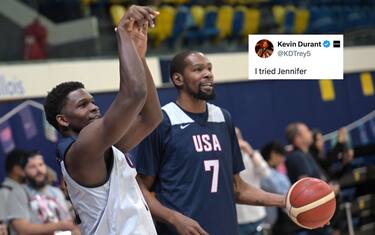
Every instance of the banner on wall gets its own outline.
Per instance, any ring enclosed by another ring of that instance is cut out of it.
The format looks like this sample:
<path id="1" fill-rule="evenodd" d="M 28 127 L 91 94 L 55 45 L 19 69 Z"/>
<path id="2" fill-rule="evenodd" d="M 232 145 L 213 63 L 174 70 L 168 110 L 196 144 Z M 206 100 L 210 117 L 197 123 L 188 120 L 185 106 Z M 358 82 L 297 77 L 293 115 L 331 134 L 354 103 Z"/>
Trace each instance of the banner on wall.
<path id="1" fill-rule="evenodd" d="M 0 140 L 3 150 L 4 153 L 6 154 L 13 150 L 15 147 L 15 143 L 14 143 L 12 131 L 10 126 L 8 122 L 3 122 L 5 123 L 0 124 Z"/>
<path id="2" fill-rule="evenodd" d="M 375 142 L 375 110 L 371 111 L 371 112 L 357 120 L 345 126 L 344 126 L 347 132 L 347 136 L 348 140 L 347 141 L 350 147 L 356 144 L 365 145 L 371 142 Z M 324 141 L 327 141 L 332 147 L 337 143 L 337 138 L 338 130 L 328 133 L 323 136 Z M 352 143 L 354 139 L 355 143 Z"/>
<path id="3" fill-rule="evenodd" d="M 369 143 L 369 139 L 366 131 L 366 127 L 364 123 L 360 125 L 359 125 L 358 129 L 359 131 L 360 143 L 363 145 L 365 145 Z"/>
<path id="4" fill-rule="evenodd" d="M 372 118 L 369 122 L 370 127 L 374 141 L 375 139 L 375 117 L 373 120 Z"/>
<path id="5" fill-rule="evenodd" d="M 34 97 L 45 97 L 51 89 L 60 83 L 70 81 L 78 81 L 82 82 L 87 90 L 94 93 L 99 92 L 111 92 L 118 91 L 119 87 L 119 64 L 118 59 L 98 59 L 94 60 L 54 61 L 45 61 L 41 63 L 23 64 L 14 64 L 0 65 L 0 100 L 7 100 L 22 99 Z M 155 57 L 149 57 L 146 61 L 151 72 L 156 86 L 162 86 L 159 59 Z"/>
<path id="6" fill-rule="evenodd" d="M 36 136 L 37 134 L 37 130 L 35 122 L 33 116 L 32 112 L 29 106 L 27 106 L 19 112 L 20 117 L 22 122 L 23 130 L 24 128 L 25 135 L 27 139 L 30 139 Z"/>

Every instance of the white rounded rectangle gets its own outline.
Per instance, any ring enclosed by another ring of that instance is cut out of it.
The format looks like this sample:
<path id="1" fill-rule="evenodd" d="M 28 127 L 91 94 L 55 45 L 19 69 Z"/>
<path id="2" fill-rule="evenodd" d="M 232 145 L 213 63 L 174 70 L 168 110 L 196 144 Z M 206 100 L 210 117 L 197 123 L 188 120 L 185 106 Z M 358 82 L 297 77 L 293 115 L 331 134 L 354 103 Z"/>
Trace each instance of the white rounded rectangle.
<path id="1" fill-rule="evenodd" d="M 298 34 L 288 35 L 279 34 L 267 35 L 257 35 L 248 35 L 248 45 L 249 69 L 248 78 L 251 80 L 274 80 L 286 79 L 294 80 L 317 79 L 343 79 L 343 35 L 336 34 L 322 35 L 302 35 Z"/>

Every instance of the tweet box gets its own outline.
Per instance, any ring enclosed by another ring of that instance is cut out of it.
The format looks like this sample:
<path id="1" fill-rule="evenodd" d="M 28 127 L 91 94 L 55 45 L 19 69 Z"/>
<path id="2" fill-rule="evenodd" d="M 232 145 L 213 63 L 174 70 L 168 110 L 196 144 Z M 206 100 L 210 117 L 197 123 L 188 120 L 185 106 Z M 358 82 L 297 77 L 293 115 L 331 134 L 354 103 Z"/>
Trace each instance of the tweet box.
<path id="1" fill-rule="evenodd" d="M 288 35 L 283 34 L 265 35 L 256 34 L 248 36 L 248 78 L 251 80 L 308 80 L 331 79 L 338 80 L 343 79 L 343 49 L 344 43 L 342 34 L 333 34 L 325 35 L 321 34 L 315 35 L 298 34 Z"/>

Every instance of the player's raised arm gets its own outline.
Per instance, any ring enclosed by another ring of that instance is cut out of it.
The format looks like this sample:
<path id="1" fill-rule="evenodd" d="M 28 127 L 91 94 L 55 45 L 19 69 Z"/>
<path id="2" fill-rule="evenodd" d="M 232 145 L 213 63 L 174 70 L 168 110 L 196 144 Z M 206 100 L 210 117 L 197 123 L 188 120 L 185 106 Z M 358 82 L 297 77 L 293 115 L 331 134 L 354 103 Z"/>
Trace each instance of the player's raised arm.
<path id="1" fill-rule="evenodd" d="M 120 149 L 124 152 L 127 152 L 136 145 L 155 128 L 156 128 L 162 119 L 162 115 L 161 110 L 159 99 L 155 86 L 152 75 L 149 69 L 146 61 L 147 43 L 147 32 L 149 24 L 154 24 L 147 21 L 141 27 L 137 27 L 137 24 L 131 32 L 131 37 L 136 47 L 138 54 L 141 59 L 145 71 L 146 79 L 147 95 L 145 103 L 142 109 L 132 125 L 116 145 Z M 151 14 L 152 18 L 156 17 L 159 13 L 146 6 L 143 10 Z"/>
<path id="2" fill-rule="evenodd" d="M 103 118 L 98 118 L 100 115 L 97 110 L 97 106 L 93 104 L 91 95 L 84 95 L 78 99 L 70 99 L 75 103 L 78 113 L 80 105 L 84 106 L 89 105 L 89 109 L 93 114 L 94 120 L 80 130 L 77 139 L 68 151 L 65 158 L 65 163 L 68 170 L 75 179 L 84 184 L 91 185 L 99 182 L 106 178 L 106 167 L 103 159 L 106 151 L 114 144 L 119 141 L 124 134 L 133 124 L 144 105 L 146 98 L 147 91 L 144 67 L 131 38 L 131 32 L 135 27 L 151 20 L 150 14 L 141 7 L 137 6 L 132 6 L 122 18 L 116 32 L 118 47 L 120 67 L 120 82 L 119 91 L 113 102 L 106 113 Z"/>

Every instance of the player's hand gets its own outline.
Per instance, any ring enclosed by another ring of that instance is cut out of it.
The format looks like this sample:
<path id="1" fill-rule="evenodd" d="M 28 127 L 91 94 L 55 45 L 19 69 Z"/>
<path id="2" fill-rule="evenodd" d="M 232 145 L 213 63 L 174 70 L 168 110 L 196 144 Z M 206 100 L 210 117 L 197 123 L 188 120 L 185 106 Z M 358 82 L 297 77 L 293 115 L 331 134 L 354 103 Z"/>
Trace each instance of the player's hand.
<path id="1" fill-rule="evenodd" d="M 144 7 L 140 6 L 132 5 L 127 11 L 121 19 L 118 26 L 117 25 L 116 31 L 125 31 L 130 32 L 135 29 L 143 27 L 146 21 L 148 22 L 148 25 L 153 26 L 155 17 L 159 14 L 157 11 L 155 11 L 149 7 Z"/>
<path id="2" fill-rule="evenodd" d="M 209 235 L 196 221 L 178 212 L 176 212 L 172 223 L 175 227 L 175 228 L 180 235 Z"/>
<path id="3" fill-rule="evenodd" d="M 131 38 L 134 44 L 138 54 L 140 58 L 145 58 L 147 49 L 147 35 L 149 24 L 148 26 L 148 21 L 145 21 L 142 27 L 138 27 L 137 24 L 130 33 Z"/>
<path id="4" fill-rule="evenodd" d="M 144 20 L 141 24 L 138 22 L 132 23 L 133 27 L 131 31 L 131 37 L 134 44 L 137 50 L 138 54 L 141 58 L 144 58 L 146 54 L 147 48 L 147 35 L 148 29 L 149 27 L 153 27 L 155 17 L 160 13 L 156 11 L 155 11 L 148 7 L 143 7 L 141 10 L 147 11 L 150 17 L 151 15 L 151 20 L 145 19 Z M 131 20 L 135 20 L 132 17 Z"/>
<path id="5" fill-rule="evenodd" d="M 148 27 L 153 27 L 154 23 L 154 20 L 159 13 L 159 12 L 155 11 L 149 7 L 144 7 L 132 5 L 128 10 L 124 16 L 122 17 L 118 26 L 116 29 L 117 32 L 122 33 L 126 32 L 130 33 L 131 38 L 136 48 L 138 55 L 142 58 L 144 58 L 147 50 L 147 37 Z"/>
<path id="6" fill-rule="evenodd" d="M 340 185 L 338 183 L 334 182 L 329 182 L 329 184 L 332 190 L 335 194 L 336 196 L 340 191 Z"/>

